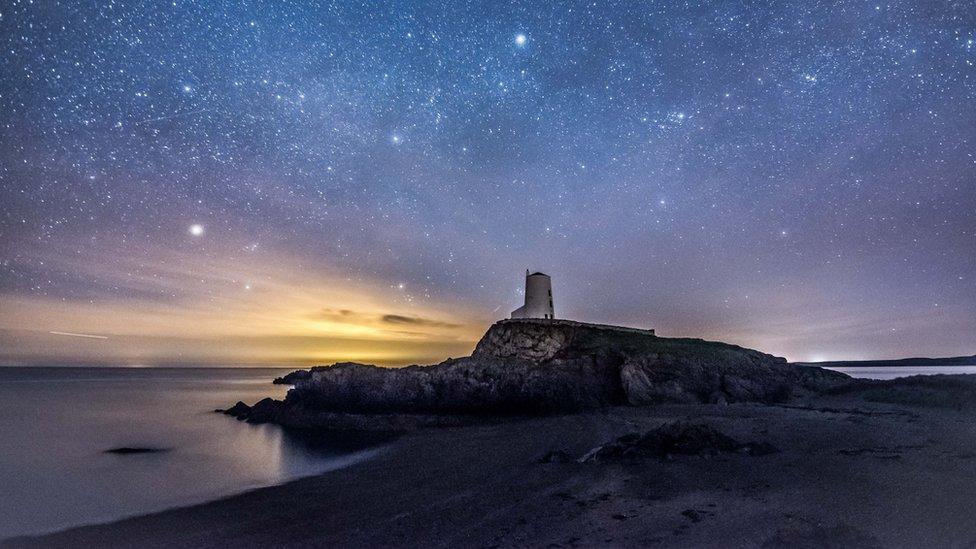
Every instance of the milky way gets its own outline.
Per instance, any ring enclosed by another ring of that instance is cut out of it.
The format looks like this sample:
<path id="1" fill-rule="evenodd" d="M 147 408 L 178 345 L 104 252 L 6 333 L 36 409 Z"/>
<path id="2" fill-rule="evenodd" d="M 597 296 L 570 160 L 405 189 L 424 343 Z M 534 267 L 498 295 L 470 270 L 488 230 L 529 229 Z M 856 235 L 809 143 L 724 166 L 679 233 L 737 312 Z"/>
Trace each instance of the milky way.
<path id="1" fill-rule="evenodd" d="M 393 364 L 463 353 L 488 323 L 518 306 L 525 268 L 553 275 L 557 316 L 656 328 L 663 335 L 693 335 L 744 344 L 799 360 L 975 353 L 976 329 L 976 9 L 971 2 L 803 2 L 712 2 L 376 2 L 13 2 L 0 9 L 0 261 L 2 361 L 14 364 L 70 359 L 109 363 L 268 362 L 358 358 Z M 104 340 L 56 337 L 52 331 L 104 335 Z"/>

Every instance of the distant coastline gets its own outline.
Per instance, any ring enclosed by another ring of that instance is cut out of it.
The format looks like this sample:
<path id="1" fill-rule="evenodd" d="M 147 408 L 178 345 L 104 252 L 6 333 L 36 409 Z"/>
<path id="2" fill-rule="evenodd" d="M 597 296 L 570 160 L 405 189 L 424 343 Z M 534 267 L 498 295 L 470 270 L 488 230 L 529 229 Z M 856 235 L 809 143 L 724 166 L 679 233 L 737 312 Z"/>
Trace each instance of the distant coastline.
<path id="1" fill-rule="evenodd" d="M 925 358 L 919 357 L 913 358 L 878 360 L 846 361 L 804 362 L 793 363 L 802 366 L 813 366 L 827 368 L 878 367 L 911 367 L 944 366 L 971 366 L 976 365 L 976 355 L 964 356 L 938 358 Z"/>

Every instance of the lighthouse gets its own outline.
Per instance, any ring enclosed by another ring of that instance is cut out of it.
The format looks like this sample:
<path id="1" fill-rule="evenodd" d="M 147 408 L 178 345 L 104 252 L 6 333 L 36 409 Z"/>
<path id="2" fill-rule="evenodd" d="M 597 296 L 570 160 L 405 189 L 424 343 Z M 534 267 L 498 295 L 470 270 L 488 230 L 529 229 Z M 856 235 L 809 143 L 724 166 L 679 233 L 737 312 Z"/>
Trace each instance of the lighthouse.
<path id="1" fill-rule="evenodd" d="M 515 319 L 522 318 L 533 318 L 554 319 L 554 311 L 551 284 L 551 278 L 547 275 L 540 272 L 530 273 L 526 269 L 525 298 L 525 304 L 511 313 L 511 318 Z"/>

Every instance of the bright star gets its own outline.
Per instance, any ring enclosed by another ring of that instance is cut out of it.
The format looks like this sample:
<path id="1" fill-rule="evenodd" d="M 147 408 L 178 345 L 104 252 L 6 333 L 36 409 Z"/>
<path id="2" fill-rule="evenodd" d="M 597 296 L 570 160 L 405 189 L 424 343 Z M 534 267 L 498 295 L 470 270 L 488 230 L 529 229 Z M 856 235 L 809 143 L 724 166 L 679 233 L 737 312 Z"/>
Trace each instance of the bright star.
<path id="1" fill-rule="evenodd" d="M 204 227 L 200 224 L 192 224 L 189 228 L 189 233 L 193 236 L 201 236 L 204 232 Z"/>
<path id="2" fill-rule="evenodd" d="M 516 45 L 520 46 L 524 46 L 526 44 L 527 40 L 527 36 L 521 33 L 516 35 L 515 40 Z"/>

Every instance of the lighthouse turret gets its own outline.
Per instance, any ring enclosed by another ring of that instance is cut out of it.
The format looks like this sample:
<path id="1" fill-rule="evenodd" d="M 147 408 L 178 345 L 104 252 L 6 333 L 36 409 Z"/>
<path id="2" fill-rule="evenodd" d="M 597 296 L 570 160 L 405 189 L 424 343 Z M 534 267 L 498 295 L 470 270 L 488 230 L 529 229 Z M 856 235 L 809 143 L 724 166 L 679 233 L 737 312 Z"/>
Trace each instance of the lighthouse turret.
<path id="1" fill-rule="evenodd" d="M 551 281 L 549 276 L 540 272 L 530 273 L 526 269 L 525 304 L 511 313 L 511 318 L 535 318 L 554 319 L 554 312 Z"/>

